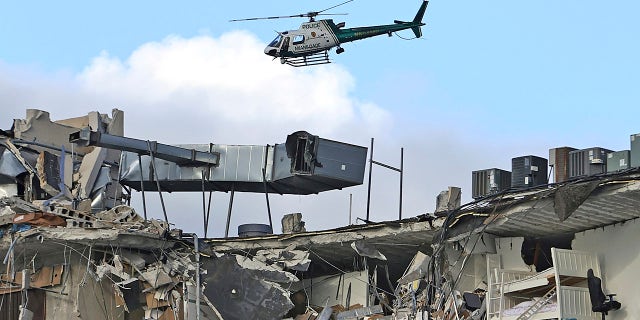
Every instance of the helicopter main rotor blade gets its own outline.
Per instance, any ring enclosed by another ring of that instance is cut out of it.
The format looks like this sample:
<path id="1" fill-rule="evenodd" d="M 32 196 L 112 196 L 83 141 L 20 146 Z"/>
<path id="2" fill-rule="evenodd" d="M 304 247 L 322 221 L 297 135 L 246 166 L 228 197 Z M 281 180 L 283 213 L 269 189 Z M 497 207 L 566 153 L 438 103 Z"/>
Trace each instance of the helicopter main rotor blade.
<path id="1" fill-rule="evenodd" d="M 238 19 L 229 20 L 229 22 L 245 21 L 258 20 L 276 19 L 287 18 L 303 17 L 307 17 L 307 15 L 305 14 L 296 14 L 298 15 L 281 16 L 261 17 L 250 18 Z"/>
<path id="2" fill-rule="evenodd" d="M 321 15 L 348 15 L 345 13 L 334 13 L 336 14 L 322 13 L 323 12 L 332 9 L 350 2 L 355 0 L 349 0 L 325 9 L 320 11 L 314 11 L 300 14 L 284 16 L 259 17 L 251 18 L 237 19 L 229 20 L 229 22 L 246 21 L 258 20 L 277 19 L 286 18 L 307 17 L 312 19 L 316 16 Z"/>
<path id="3" fill-rule="evenodd" d="M 320 13 L 316 15 L 319 16 L 325 16 L 342 15 L 348 15 L 348 13 Z"/>
<path id="4" fill-rule="evenodd" d="M 348 0 L 346 1 L 341 3 L 325 9 L 317 12 L 315 13 L 318 14 L 331 9 L 335 8 L 339 6 L 341 6 L 347 3 L 354 1 L 355 0 Z"/>

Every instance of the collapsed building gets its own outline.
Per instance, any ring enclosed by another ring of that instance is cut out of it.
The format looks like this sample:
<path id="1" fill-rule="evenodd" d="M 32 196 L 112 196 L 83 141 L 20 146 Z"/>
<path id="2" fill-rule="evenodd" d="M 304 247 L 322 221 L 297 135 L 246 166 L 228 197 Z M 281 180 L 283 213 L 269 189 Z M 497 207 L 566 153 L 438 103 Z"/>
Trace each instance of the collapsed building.
<path id="1" fill-rule="evenodd" d="M 589 281 L 597 276 L 605 290 L 616 294 L 623 307 L 609 313 L 609 319 L 624 319 L 640 312 L 632 303 L 639 293 L 628 283 L 636 277 L 640 254 L 632 244 L 637 241 L 640 215 L 640 171 L 634 169 L 520 190 L 506 190 L 460 205 L 460 188 L 451 188 L 439 195 L 436 212 L 395 221 L 373 222 L 320 231 L 306 231 L 300 212 L 282 217 L 282 233 L 275 234 L 269 210 L 270 225 L 246 225 L 239 237 L 228 237 L 234 192 L 265 193 L 268 207 L 269 194 L 311 194 L 363 184 L 367 149 L 314 136 L 302 131 L 291 134 L 282 145 L 244 146 L 210 144 L 174 146 L 124 137 L 124 113 L 114 109 L 110 117 L 93 111 L 84 117 L 52 121 L 46 111 L 28 110 L 26 119 L 15 120 L 11 129 L 1 132 L 0 157 L 0 230 L 3 265 L 0 287 L 0 319 L 293 319 L 297 320 L 362 319 L 599 319 L 602 314 L 591 309 Z M 148 219 L 146 204 L 140 213 L 129 205 L 133 191 L 143 194 L 170 192 L 227 192 L 230 197 L 225 238 L 205 238 L 170 227 L 165 211 L 164 220 Z"/>

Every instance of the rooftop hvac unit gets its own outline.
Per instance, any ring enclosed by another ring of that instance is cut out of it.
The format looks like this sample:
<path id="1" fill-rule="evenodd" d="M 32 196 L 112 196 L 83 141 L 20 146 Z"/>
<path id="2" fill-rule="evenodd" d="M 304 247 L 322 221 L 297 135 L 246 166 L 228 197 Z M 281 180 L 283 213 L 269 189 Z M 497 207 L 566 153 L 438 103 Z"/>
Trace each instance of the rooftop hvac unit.
<path id="1" fill-rule="evenodd" d="M 477 199 L 489 195 L 497 193 L 503 190 L 509 189 L 511 184 L 511 173 L 512 172 L 495 168 L 482 170 L 472 171 L 472 198 Z"/>
<path id="2" fill-rule="evenodd" d="M 570 152 L 578 149 L 569 147 L 559 147 L 555 148 L 549 149 L 549 166 L 552 167 L 554 180 L 552 181 L 555 183 L 563 182 L 569 179 L 569 152 Z"/>
<path id="3" fill-rule="evenodd" d="M 630 136 L 630 167 L 634 168 L 636 167 L 640 167 L 640 133 L 636 134 L 634 134 Z"/>
<path id="4" fill-rule="evenodd" d="M 630 150 L 624 150 L 622 151 L 612 152 L 607 155 L 607 160 L 606 164 L 607 172 L 614 172 L 622 170 L 630 169 Z"/>
<path id="5" fill-rule="evenodd" d="M 530 155 L 513 158 L 512 159 L 511 187 L 516 188 L 524 188 L 547 184 L 547 169 L 548 163 L 547 159 L 537 156 Z"/>
<path id="6" fill-rule="evenodd" d="M 593 147 L 593 148 L 571 151 L 569 154 L 569 162 L 570 178 L 600 174 L 606 172 L 607 166 L 607 154 L 613 152 L 613 151 L 599 147 Z"/>

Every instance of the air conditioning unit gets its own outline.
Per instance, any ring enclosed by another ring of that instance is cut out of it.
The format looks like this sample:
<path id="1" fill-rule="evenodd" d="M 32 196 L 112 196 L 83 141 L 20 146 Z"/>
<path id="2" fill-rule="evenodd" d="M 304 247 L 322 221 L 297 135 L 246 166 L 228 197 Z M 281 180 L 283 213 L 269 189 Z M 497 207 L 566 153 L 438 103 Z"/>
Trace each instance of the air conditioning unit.
<path id="1" fill-rule="evenodd" d="M 548 163 L 547 159 L 537 156 L 529 155 L 513 158 L 512 159 L 512 164 L 511 187 L 514 188 L 524 188 L 547 184 L 547 169 Z"/>
<path id="2" fill-rule="evenodd" d="M 569 167 L 570 173 L 569 177 L 571 178 L 594 175 L 607 172 L 607 154 L 611 153 L 614 151 L 598 147 L 572 151 L 569 154 Z"/>
<path id="3" fill-rule="evenodd" d="M 607 172 L 613 172 L 621 170 L 625 170 L 630 168 L 630 150 L 624 150 L 622 151 L 612 152 L 607 155 L 607 163 L 606 161 Z"/>
<path id="4" fill-rule="evenodd" d="M 560 147 L 556 148 L 549 149 L 549 166 L 553 168 L 553 175 L 554 179 L 553 182 L 556 183 L 563 182 L 569 179 L 569 152 L 576 150 L 576 148 L 568 147 Z"/>
<path id="5" fill-rule="evenodd" d="M 630 137 L 630 167 L 633 168 L 640 167 L 640 133 L 636 134 L 632 134 Z"/>
<path id="6" fill-rule="evenodd" d="M 481 198 L 485 196 L 497 193 L 510 188 L 511 182 L 511 173 L 512 172 L 495 168 L 473 171 L 472 172 L 472 197 L 475 199 Z"/>

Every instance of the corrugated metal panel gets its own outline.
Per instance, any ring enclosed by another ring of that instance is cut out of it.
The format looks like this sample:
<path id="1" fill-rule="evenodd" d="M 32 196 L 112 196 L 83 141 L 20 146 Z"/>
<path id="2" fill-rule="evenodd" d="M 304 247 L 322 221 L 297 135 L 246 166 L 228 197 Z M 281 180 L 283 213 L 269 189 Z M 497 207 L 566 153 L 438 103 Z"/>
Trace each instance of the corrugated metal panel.
<path id="1" fill-rule="evenodd" d="M 607 155 L 607 172 L 613 172 L 621 170 L 625 170 L 630 168 L 630 150 L 624 150 L 622 151 L 612 152 Z"/>
<path id="2" fill-rule="evenodd" d="M 547 184 L 547 169 L 548 163 L 547 159 L 538 156 L 528 155 L 529 156 L 524 156 L 513 158 L 512 159 L 511 187 L 516 188 L 524 188 Z"/>
<path id="3" fill-rule="evenodd" d="M 635 219 L 640 217 L 640 181 L 634 181 L 604 184 L 598 187 L 585 202 L 580 205 L 566 220 L 560 221 L 554 210 L 554 197 L 550 196 L 542 199 L 536 198 L 505 210 L 496 211 L 495 214 L 504 217 L 487 226 L 486 232 L 500 236 L 542 236 L 563 233 L 574 233 Z"/>

